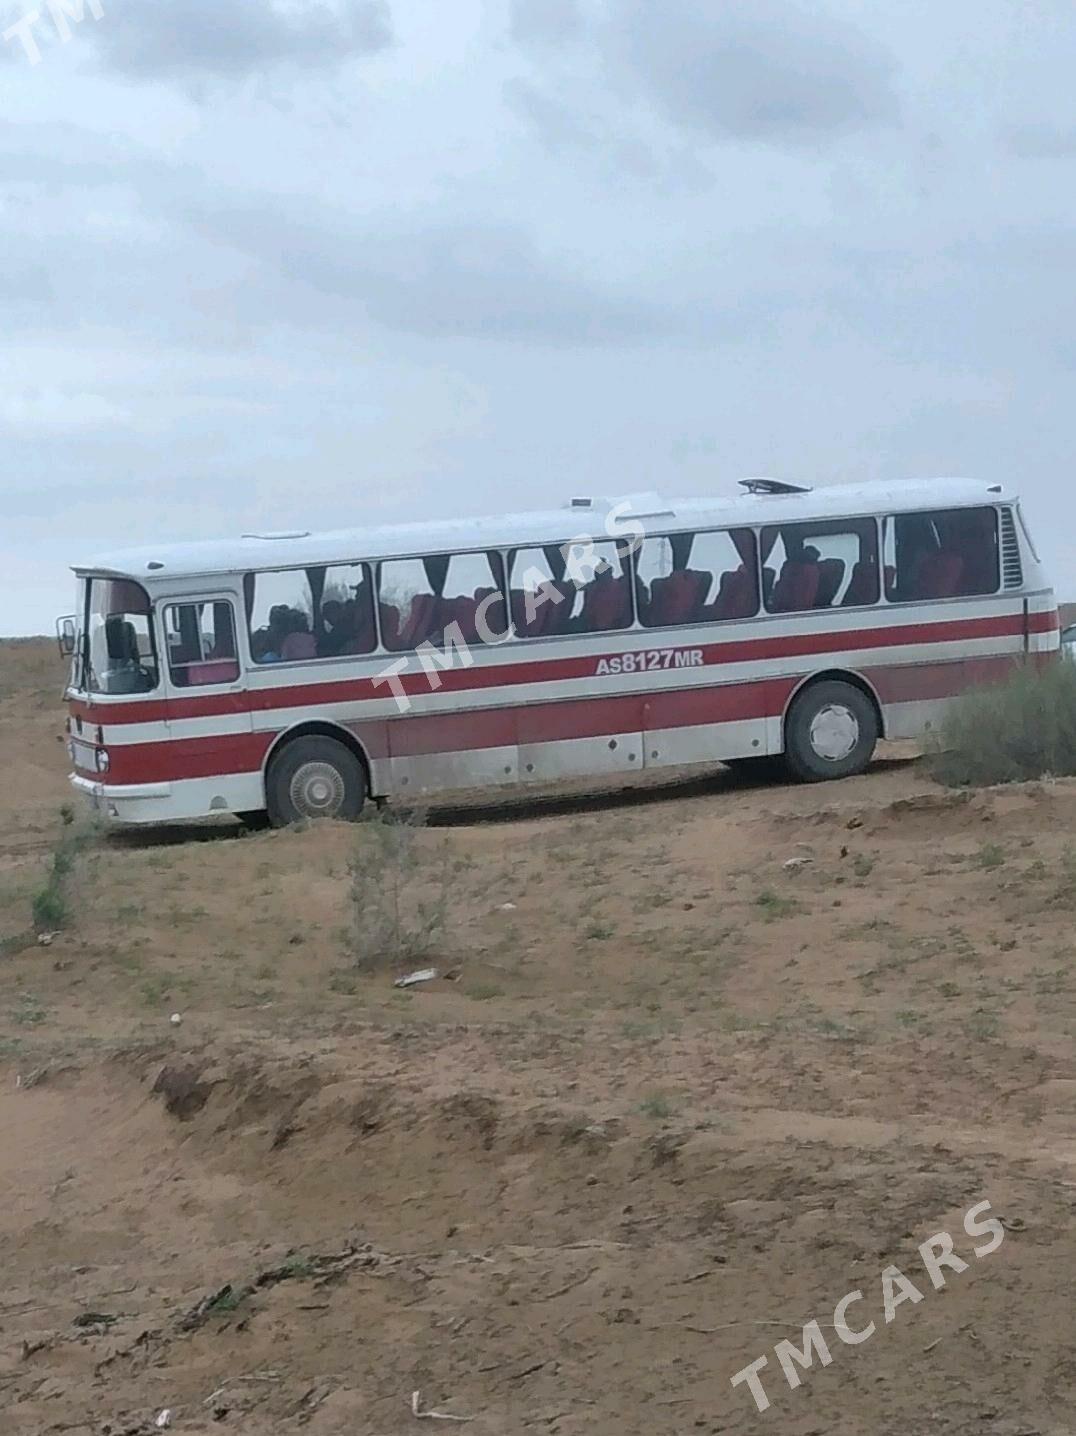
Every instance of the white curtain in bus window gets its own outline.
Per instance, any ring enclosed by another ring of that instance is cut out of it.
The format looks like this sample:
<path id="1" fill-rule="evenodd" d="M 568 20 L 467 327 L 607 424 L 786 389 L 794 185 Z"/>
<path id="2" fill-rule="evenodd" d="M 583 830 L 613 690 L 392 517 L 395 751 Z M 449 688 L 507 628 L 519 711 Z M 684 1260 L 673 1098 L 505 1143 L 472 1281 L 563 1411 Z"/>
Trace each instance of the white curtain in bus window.
<path id="1" fill-rule="evenodd" d="M 782 613 L 873 605 L 880 599 L 877 525 L 873 519 L 837 520 L 765 527 L 760 534 L 764 597 L 767 612 Z"/>
<path id="2" fill-rule="evenodd" d="M 458 646 L 500 642 L 505 635 L 505 610 L 503 588 L 503 562 L 498 552 L 479 552 L 385 561 L 379 565 L 379 599 L 382 636 L 385 648 L 396 652 L 414 650 L 425 644 Z"/>
<path id="3" fill-rule="evenodd" d="M 997 511 L 988 507 L 895 515 L 885 520 L 884 560 L 887 597 L 892 602 L 908 602 L 996 594 L 1001 583 Z"/>
<path id="4" fill-rule="evenodd" d="M 577 633 L 595 633 L 629 628 L 634 620 L 627 543 L 583 541 L 519 549 L 510 554 L 510 605 L 514 633 L 520 637 L 546 637 Z"/>
<path id="5" fill-rule="evenodd" d="M 728 531 L 678 534 L 645 539 L 636 554 L 640 621 L 647 627 L 667 627 L 752 617 L 758 612 L 759 603 L 755 536 L 751 529 Z"/>
<path id="6" fill-rule="evenodd" d="M 165 610 L 164 623 L 169 673 L 174 686 L 185 688 L 238 681 L 239 669 L 232 605 L 226 601 L 212 600 L 169 605 Z"/>

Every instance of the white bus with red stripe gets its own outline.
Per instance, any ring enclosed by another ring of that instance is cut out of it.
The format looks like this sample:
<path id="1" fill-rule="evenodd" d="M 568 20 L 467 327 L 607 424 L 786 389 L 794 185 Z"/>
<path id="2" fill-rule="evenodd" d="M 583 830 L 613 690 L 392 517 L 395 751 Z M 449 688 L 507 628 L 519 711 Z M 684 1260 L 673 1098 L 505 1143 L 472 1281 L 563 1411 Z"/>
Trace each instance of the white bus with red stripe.
<path id="1" fill-rule="evenodd" d="M 651 494 L 624 500 L 581 500 L 548 512 L 320 534 L 273 534 L 120 553 L 78 566 L 79 614 L 70 624 L 69 741 L 74 783 L 106 817 L 126 824 L 267 813 L 276 824 L 317 816 L 355 817 L 367 797 L 412 799 L 455 789 L 629 773 L 694 763 L 782 761 L 799 779 L 818 780 L 863 771 L 879 738 L 919 738 L 939 723 L 949 699 L 975 685 L 1000 680 L 1018 660 L 1047 661 L 1059 648 L 1058 608 L 1014 494 L 983 482 L 937 480 L 800 490 L 769 481 L 745 481 L 748 492 L 725 499 L 666 502 Z"/>

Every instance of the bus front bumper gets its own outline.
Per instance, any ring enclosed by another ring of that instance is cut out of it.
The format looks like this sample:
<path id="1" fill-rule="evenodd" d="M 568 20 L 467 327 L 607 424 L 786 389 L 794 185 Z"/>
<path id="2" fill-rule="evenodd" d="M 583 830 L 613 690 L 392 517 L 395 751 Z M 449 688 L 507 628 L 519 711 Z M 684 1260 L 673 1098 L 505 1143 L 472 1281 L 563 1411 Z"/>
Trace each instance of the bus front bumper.
<path id="1" fill-rule="evenodd" d="M 93 811 L 107 820 L 120 823 L 134 823 L 160 821 L 167 815 L 155 810 L 156 803 L 172 797 L 172 787 L 170 783 L 123 785 L 109 785 L 73 772 L 69 778 L 71 785 L 84 796 Z"/>

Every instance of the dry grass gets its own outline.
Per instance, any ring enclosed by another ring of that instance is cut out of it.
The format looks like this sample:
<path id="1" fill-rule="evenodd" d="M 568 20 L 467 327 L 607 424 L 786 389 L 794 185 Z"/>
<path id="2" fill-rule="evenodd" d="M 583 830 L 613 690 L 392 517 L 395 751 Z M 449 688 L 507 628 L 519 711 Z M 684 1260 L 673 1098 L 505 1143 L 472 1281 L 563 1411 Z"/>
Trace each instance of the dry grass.
<path id="1" fill-rule="evenodd" d="M 357 967 L 367 972 L 385 964 L 400 966 L 443 953 L 446 924 L 452 890 L 448 846 L 441 835 L 434 835 L 433 841 L 419 842 L 426 822 L 422 812 L 395 812 L 387 810 L 374 811 L 356 826 L 353 856 L 350 865 L 350 890 L 353 952 Z"/>

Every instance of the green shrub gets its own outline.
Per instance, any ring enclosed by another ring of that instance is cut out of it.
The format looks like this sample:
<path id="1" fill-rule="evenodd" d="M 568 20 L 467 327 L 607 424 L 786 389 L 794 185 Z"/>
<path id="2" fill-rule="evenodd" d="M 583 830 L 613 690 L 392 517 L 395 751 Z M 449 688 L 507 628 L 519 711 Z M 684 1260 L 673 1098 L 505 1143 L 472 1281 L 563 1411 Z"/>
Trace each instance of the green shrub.
<path id="1" fill-rule="evenodd" d="M 450 894 L 446 844 L 442 841 L 421 845 L 419 839 L 424 823 L 423 814 L 387 811 L 370 813 L 356 828 L 355 850 L 350 864 L 353 950 L 357 967 L 371 969 L 382 963 L 411 962 L 436 955 L 443 944 Z"/>
<path id="2" fill-rule="evenodd" d="M 63 893 L 54 883 L 50 882 L 35 894 L 32 904 L 32 913 L 34 928 L 37 932 L 58 930 L 66 925 L 68 914 L 67 903 Z"/>
<path id="3" fill-rule="evenodd" d="M 950 705 L 931 764 L 935 779 L 949 787 L 983 786 L 1038 779 L 1044 776 L 1076 776 L 1076 663 L 1061 660 L 1042 670 L 1026 663 L 1015 667 L 1011 677 L 1001 684 L 968 692 Z"/>
<path id="4" fill-rule="evenodd" d="M 72 876 L 77 856 L 90 840 L 90 830 L 82 831 L 72 828 L 65 819 L 61 810 L 62 830 L 54 849 L 46 881 L 34 896 L 32 902 L 33 929 L 38 933 L 58 930 L 66 926 L 71 916 L 67 887 Z"/>

